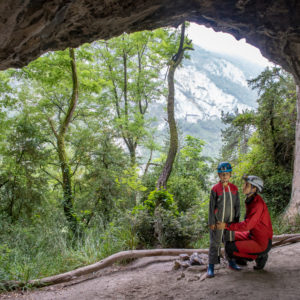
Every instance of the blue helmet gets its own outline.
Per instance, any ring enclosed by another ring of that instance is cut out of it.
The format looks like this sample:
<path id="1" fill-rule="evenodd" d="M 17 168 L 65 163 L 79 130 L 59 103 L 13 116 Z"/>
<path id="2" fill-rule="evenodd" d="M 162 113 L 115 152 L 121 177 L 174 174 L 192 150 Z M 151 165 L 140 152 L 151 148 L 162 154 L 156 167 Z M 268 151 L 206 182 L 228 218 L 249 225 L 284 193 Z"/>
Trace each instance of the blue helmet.
<path id="1" fill-rule="evenodd" d="M 230 163 L 226 162 L 223 162 L 219 163 L 219 164 L 217 168 L 218 173 L 231 172 L 232 172 L 232 168 Z"/>

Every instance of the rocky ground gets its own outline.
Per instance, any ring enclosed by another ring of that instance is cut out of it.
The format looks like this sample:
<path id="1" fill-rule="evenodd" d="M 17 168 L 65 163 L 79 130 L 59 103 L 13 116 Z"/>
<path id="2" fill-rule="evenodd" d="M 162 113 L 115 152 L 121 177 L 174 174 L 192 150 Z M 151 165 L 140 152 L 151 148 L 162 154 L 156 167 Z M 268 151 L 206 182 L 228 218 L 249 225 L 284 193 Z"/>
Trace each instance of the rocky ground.
<path id="1" fill-rule="evenodd" d="M 75 281 L 32 291 L 7 293 L 0 295 L 0 299 L 19 299 L 23 300 L 78 299 L 82 300 L 103 299 L 218 299 L 227 300 L 231 299 L 253 299 L 257 300 L 280 299 L 300 299 L 300 243 L 297 243 L 275 248 L 270 251 L 268 263 L 263 271 L 253 271 L 254 263 L 250 263 L 239 272 L 228 269 L 224 263 L 216 271 L 216 277 L 209 279 L 205 278 L 205 266 L 195 266 L 188 268 L 174 270 L 174 257 L 160 257 L 139 259 L 125 266 L 110 267 L 95 274 L 80 278 Z"/>

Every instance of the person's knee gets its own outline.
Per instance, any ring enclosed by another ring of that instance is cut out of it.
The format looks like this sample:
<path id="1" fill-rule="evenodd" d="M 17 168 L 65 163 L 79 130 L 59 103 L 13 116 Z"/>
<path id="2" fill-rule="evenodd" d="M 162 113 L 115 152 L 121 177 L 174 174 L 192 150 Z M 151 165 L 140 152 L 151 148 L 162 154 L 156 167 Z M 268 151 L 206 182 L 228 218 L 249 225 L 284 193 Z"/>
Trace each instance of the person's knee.
<path id="1" fill-rule="evenodd" d="M 234 241 L 232 242 L 226 242 L 225 246 L 225 250 L 229 258 L 233 258 L 234 256 L 234 252 L 238 252 L 238 247 L 237 249 L 236 245 Z"/>

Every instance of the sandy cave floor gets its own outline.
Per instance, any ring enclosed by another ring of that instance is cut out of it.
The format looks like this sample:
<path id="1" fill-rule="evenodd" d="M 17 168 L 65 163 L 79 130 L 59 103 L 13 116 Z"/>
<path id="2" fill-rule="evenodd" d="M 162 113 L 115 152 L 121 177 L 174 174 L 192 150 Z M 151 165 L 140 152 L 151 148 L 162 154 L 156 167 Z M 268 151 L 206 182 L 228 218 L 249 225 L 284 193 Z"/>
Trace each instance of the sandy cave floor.
<path id="1" fill-rule="evenodd" d="M 0 299 L 40 300 L 73 299 L 87 300 L 100 299 L 219 299 L 225 300 L 230 299 L 257 299 L 271 300 L 300 299 L 300 243 L 297 243 L 275 248 L 270 251 L 268 263 L 263 271 L 253 271 L 254 262 L 250 263 L 239 272 L 233 271 L 223 266 L 215 272 L 215 278 L 200 280 L 201 275 L 205 273 L 203 266 L 180 270 L 174 270 L 174 257 L 167 257 L 145 258 L 139 259 L 125 266 L 115 266 L 107 268 L 94 274 L 79 278 L 71 282 L 32 291 L 0 294 Z"/>

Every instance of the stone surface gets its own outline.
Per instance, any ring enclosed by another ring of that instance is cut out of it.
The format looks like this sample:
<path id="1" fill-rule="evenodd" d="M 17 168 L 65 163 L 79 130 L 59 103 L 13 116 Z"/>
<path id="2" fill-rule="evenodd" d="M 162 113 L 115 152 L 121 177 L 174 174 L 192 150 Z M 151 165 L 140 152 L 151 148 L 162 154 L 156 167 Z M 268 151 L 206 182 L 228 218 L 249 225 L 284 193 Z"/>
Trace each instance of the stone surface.
<path id="1" fill-rule="evenodd" d="M 258 47 L 266 57 L 293 73 L 300 82 L 300 1 L 296 0 L 186 0 L 105 0 L 101 1 L 93 0 L 8 0 L 0 2 L 0 69 L 5 69 L 9 67 L 21 67 L 25 65 L 47 51 L 76 47 L 85 42 L 90 42 L 100 39 L 107 39 L 125 32 L 132 32 L 145 29 L 152 29 L 164 26 L 178 26 L 184 19 L 211 27 L 217 31 L 224 31 L 232 34 L 238 39 L 245 37 L 248 42 Z"/>

